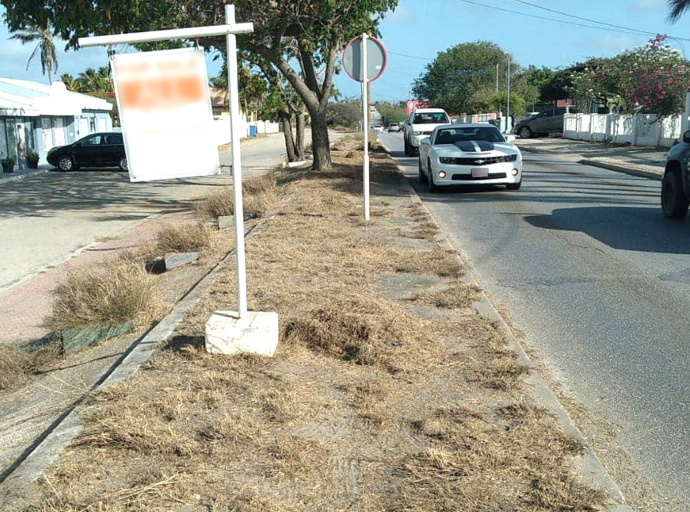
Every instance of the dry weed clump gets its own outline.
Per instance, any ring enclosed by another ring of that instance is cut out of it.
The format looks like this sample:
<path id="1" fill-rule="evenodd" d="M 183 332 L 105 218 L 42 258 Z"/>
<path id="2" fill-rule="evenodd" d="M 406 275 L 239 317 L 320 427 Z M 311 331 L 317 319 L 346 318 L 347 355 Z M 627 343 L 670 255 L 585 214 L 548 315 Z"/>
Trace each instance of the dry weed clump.
<path id="1" fill-rule="evenodd" d="M 163 253 L 200 251 L 208 247 L 211 243 L 212 238 L 210 230 L 207 225 L 201 222 L 186 224 L 179 226 L 166 226 L 161 229 L 157 235 L 157 249 Z"/>
<path id="2" fill-rule="evenodd" d="M 422 438 L 431 442 L 431 447 L 405 458 L 399 468 L 408 482 L 401 497 L 399 510 L 553 510 L 596 511 L 606 502 L 605 494 L 575 479 L 566 460 L 582 453 L 582 446 L 559 427 L 553 417 L 545 410 L 525 402 L 518 402 L 506 407 L 497 407 L 489 414 L 470 408 L 440 408 L 427 418 L 414 423 L 414 432 Z"/>
<path id="3" fill-rule="evenodd" d="M 437 248 L 429 251 L 410 251 L 395 262 L 395 270 L 398 272 L 413 273 L 427 275 L 437 275 L 441 277 L 460 278 L 465 274 L 464 264 L 460 260 L 454 252 Z"/>
<path id="4" fill-rule="evenodd" d="M 276 205 L 278 198 L 275 178 L 270 173 L 262 176 L 249 178 L 243 181 L 243 211 L 245 215 L 256 217 L 263 217 Z M 197 207 L 198 212 L 205 217 L 213 218 L 234 215 L 234 195 L 231 187 L 226 187 L 209 195 L 202 200 Z"/>
<path id="5" fill-rule="evenodd" d="M 58 331 L 66 329 L 105 324 L 115 325 L 132 320 L 148 321 L 157 307 L 156 298 L 155 278 L 147 273 L 143 267 L 130 262 L 114 259 L 103 264 L 71 275 L 56 288 L 52 314 L 45 320 L 51 330 Z"/>
<path id="6" fill-rule="evenodd" d="M 20 381 L 25 380 L 30 367 L 30 360 L 28 354 L 16 347 L 10 346 L 4 346 L 0 348 L 0 390 L 4 390 L 16 385 Z"/>
<path id="7" fill-rule="evenodd" d="M 284 330 L 284 338 L 287 343 L 299 343 L 320 354 L 361 365 L 376 366 L 395 372 L 414 363 L 409 356 L 423 358 L 424 349 L 434 350 L 440 348 L 430 341 L 423 347 L 420 322 L 415 323 L 402 309 L 384 301 L 360 296 L 346 299 L 334 300 L 303 315 L 289 321 Z"/>
<path id="8" fill-rule="evenodd" d="M 423 303 L 430 304 L 438 308 L 447 309 L 464 309 L 470 307 L 473 303 L 479 299 L 479 293 L 480 289 L 475 285 L 471 284 L 456 283 L 440 291 L 421 293 L 416 296 L 415 300 Z"/>

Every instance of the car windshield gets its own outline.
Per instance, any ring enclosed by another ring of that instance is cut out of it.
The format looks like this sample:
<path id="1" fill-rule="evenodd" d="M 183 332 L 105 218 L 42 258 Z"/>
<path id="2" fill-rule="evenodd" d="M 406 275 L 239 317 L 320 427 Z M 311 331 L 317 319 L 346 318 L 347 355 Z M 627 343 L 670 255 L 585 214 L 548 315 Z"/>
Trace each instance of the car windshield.
<path id="1" fill-rule="evenodd" d="M 442 112 L 436 113 L 419 113 L 415 114 L 413 120 L 413 124 L 449 124 L 450 122 L 446 114 Z"/>
<path id="2" fill-rule="evenodd" d="M 438 131 L 434 144 L 453 144 L 457 142 L 472 141 L 505 142 L 504 138 L 498 129 L 492 126 L 488 125 L 485 127 L 460 127 L 448 128 Z"/>

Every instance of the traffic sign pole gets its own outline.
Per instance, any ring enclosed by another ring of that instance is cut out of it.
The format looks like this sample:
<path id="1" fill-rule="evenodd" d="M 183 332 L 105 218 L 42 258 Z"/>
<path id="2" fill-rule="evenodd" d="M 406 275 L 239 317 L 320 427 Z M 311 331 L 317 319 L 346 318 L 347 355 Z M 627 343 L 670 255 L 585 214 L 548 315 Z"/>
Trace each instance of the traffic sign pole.
<path id="1" fill-rule="evenodd" d="M 363 33 L 362 36 L 362 92 L 363 114 L 363 144 L 364 148 L 363 161 L 363 197 L 364 217 L 367 222 L 370 218 L 369 191 L 369 154 L 368 150 L 369 110 L 368 85 L 367 68 L 368 64 L 367 59 L 368 55 L 367 48 L 367 34 Z"/>
<path id="2" fill-rule="evenodd" d="M 369 195 L 370 191 L 369 174 L 369 154 L 368 150 L 369 132 L 369 102 L 370 82 L 379 78 L 385 69 L 387 61 L 387 56 L 383 45 L 375 38 L 364 33 L 360 36 L 353 38 L 344 48 L 342 59 L 343 67 L 348 75 L 354 80 L 362 83 L 362 113 L 363 141 L 363 189 L 363 207 L 365 220 L 369 221 L 370 215 Z"/>

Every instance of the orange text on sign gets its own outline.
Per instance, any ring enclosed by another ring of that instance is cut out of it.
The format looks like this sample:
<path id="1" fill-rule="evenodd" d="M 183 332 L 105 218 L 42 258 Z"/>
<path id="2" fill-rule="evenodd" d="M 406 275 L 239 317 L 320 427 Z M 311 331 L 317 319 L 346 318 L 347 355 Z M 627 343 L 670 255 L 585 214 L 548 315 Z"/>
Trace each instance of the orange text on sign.
<path id="1" fill-rule="evenodd" d="M 117 91 L 121 105 L 125 108 L 148 110 L 157 110 L 178 107 L 204 100 L 204 91 L 203 82 L 198 75 L 182 75 L 162 78 L 151 78 L 136 80 L 129 80 L 118 84 Z"/>

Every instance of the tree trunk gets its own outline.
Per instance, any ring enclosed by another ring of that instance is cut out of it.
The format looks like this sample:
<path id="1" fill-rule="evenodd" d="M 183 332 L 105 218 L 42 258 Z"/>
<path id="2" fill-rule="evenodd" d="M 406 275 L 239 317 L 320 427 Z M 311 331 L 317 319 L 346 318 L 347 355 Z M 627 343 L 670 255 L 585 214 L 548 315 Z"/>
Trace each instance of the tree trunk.
<path id="1" fill-rule="evenodd" d="M 295 147 L 297 155 L 299 159 L 304 159 L 305 153 L 305 115 L 304 111 L 297 111 L 296 120 L 296 140 Z"/>
<path id="2" fill-rule="evenodd" d="M 291 115 L 287 112 L 281 112 L 280 115 L 281 123 L 283 128 L 287 158 L 288 162 L 295 162 L 300 158 L 298 154 L 296 154 L 291 122 Z"/>
<path id="3" fill-rule="evenodd" d="M 331 160 L 329 139 L 327 122 L 326 117 L 326 104 L 316 109 L 309 109 L 311 120 L 312 141 L 313 161 L 312 170 L 318 171 L 331 170 Z"/>

